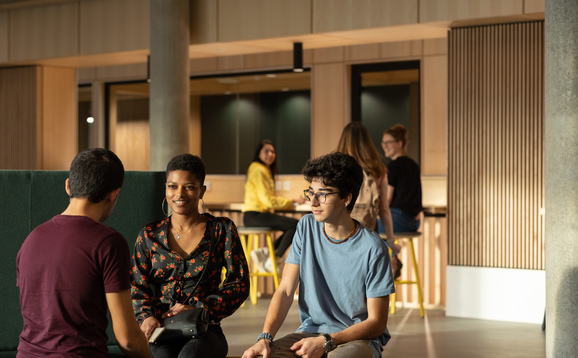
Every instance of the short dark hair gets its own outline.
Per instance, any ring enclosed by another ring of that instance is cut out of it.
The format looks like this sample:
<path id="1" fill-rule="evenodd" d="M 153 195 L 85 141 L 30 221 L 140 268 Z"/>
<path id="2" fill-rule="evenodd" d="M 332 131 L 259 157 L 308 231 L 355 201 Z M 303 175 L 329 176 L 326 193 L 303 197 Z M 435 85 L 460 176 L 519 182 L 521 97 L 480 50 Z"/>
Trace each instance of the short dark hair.
<path id="1" fill-rule="evenodd" d="M 166 177 L 168 178 L 170 172 L 174 171 L 179 170 L 187 171 L 194 175 L 199 182 L 203 185 L 205 180 L 206 172 L 205 166 L 201 158 L 197 156 L 187 153 L 178 155 L 172 158 L 167 165 L 166 172 Z"/>
<path id="2" fill-rule="evenodd" d="M 114 190 L 122 187 L 124 179 L 124 168 L 120 159 L 111 150 L 100 148 L 92 148 L 80 152 L 72 161 L 69 174 L 70 198 L 86 198 L 92 203 L 100 203 L 106 196 L 106 195 Z"/>
<path id="3" fill-rule="evenodd" d="M 363 170 L 354 157 L 338 152 L 332 152 L 332 153 L 315 158 L 308 161 L 302 171 L 302 173 L 307 181 L 310 183 L 316 178 L 321 180 L 324 185 L 337 188 L 341 198 L 345 198 L 351 193 L 353 198 L 347 207 L 349 211 L 352 211 L 360 189 L 364 179 Z"/>

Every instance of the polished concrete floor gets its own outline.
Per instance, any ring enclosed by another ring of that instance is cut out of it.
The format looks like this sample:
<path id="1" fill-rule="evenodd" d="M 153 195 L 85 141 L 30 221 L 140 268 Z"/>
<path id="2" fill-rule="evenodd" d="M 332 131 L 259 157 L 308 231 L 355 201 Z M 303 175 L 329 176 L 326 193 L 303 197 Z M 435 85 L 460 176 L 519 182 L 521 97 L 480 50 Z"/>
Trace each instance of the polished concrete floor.
<path id="1" fill-rule="evenodd" d="M 421 319 L 418 309 L 399 308 L 395 315 L 390 315 L 388 325 L 392 338 L 384 350 L 382 357 L 427 358 L 506 358 L 512 357 L 545 358 L 545 333 L 541 329 L 541 325 L 504 322 L 462 318 L 446 317 L 444 310 L 426 310 L 426 317 Z M 260 298 L 256 306 L 248 302 L 233 315 L 222 322 L 222 326 L 229 343 L 229 356 L 241 356 L 245 349 L 252 345 L 256 337 L 260 333 L 270 298 Z M 294 332 L 299 324 L 297 302 L 294 302 L 283 327 L 278 335 Z"/>

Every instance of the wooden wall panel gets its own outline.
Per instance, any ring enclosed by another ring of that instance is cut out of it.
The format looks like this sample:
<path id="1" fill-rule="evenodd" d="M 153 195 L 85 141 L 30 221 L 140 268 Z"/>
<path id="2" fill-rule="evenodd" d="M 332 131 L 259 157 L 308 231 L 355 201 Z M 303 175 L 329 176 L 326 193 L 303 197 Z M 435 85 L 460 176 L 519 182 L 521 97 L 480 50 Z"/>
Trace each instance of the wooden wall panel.
<path id="1" fill-rule="evenodd" d="M 541 13 L 545 13 L 545 0 L 524 0 L 524 14 Z"/>
<path id="2" fill-rule="evenodd" d="M 122 161 L 126 170 L 132 170 L 145 171 L 150 170 L 150 129 L 148 99 L 141 98 L 125 99 L 116 102 L 114 117 L 115 125 L 115 135 L 110 138 L 112 144 L 111 148 L 119 157 Z M 118 92 L 115 90 L 110 93 L 119 96 Z"/>
<path id="3" fill-rule="evenodd" d="M 37 169 L 37 146 L 41 144 L 37 139 L 38 104 L 37 97 L 37 67 L 12 68 L 0 69 L 0 169 Z"/>
<path id="4" fill-rule="evenodd" d="M 447 38 L 440 39 L 431 39 L 423 41 L 423 53 L 425 56 L 432 55 L 447 55 L 447 47 L 448 45 Z"/>
<path id="5" fill-rule="evenodd" d="M 312 50 L 313 54 L 313 64 L 330 63 L 340 63 L 344 61 L 344 57 L 345 49 L 344 47 L 329 47 L 331 48 L 317 49 Z"/>
<path id="6" fill-rule="evenodd" d="M 349 46 L 345 47 L 345 61 L 372 61 L 380 58 L 380 44 L 367 44 L 365 45 L 361 45 Z"/>
<path id="7" fill-rule="evenodd" d="M 44 67 L 39 67 L 40 84 L 39 100 L 41 104 L 40 111 L 40 126 L 42 138 L 41 143 L 38 169 L 45 170 L 68 170 L 71 162 L 78 152 L 78 110 L 76 70 L 74 69 L 42 66 Z"/>
<path id="8" fill-rule="evenodd" d="M 391 26 L 418 23 L 418 0 L 406 0 L 402 1 L 394 0 L 312 0 L 313 4 L 313 33 L 317 33 L 341 31 L 379 27 Z"/>
<path id="9" fill-rule="evenodd" d="M 312 72 L 312 82 L 311 93 L 313 106 L 312 111 L 311 136 L 312 140 L 311 145 L 311 157 L 313 158 L 330 152 L 336 149 L 343 128 L 350 120 L 350 111 L 345 105 L 351 101 L 346 100 L 348 91 L 350 87 L 347 83 L 348 76 L 346 70 L 342 64 L 321 64 L 316 66 Z"/>
<path id="10" fill-rule="evenodd" d="M 266 38 L 291 36 L 309 34 L 311 30 L 311 0 L 294 0 L 290 1 L 282 0 L 246 0 L 242 1 L 234 0 L 219 0 L 218 5 L 218 40 L 222 42 L 237 41 Z"/>
<path id="11" fill-rule="evenodd" d="M 218 17 L 218 1 L 210 0 L 197 0 L 193 1 L 190 1 L 190 44 L 213 43 L 218 41 L 217 29 Z"/>
<path id="12" fill-rule="evenodd" d="M 419 0 L 419 23 L 462 20 L 484 18 L 509 16 L 522 14 L 524 9 L 524 0 L 471 0 L 467 1 L 459 0 Z"/>
<path id="13" fill-rule="evenodd" d="M 293 64 L 293 51 L 280 51 L 278 52 L 273 52 L 258 54 L 252 54 L 244 56 L 245 58 L 244 64 L 246 68 L 278 67 L 292 68 Z M 303 59 L 305 64 L 306 53 L 311 52 L 311 50 L 307 50 L 303 52 Z"/>
<path id="14" fill-rule="evenodd" d="M 449 34 L 449 156 L 448 199 L 449 223 L 449 264 L 457 265 L 529 269 L 544 269 L 544 218 L 540 213 L 544 204 L 544 48 L 543 21 L 513 24 L 454 29 Z"/>
<path id="15" fill-rule="evenodd" d="M 421 132 L 422 136 L 421 141 L 421 171 L 423 175 L 447 175 L 447 55 L 440 55 L 438 56 L 424 56 L 422 61 L 421 82 Z"/>
<path id="16" fill-rule="evenodd" d="M 79 24 L 78 3 L 67 3 L 54 5 L 26 8 L 9 12 L 10 61 L 17 61 L 46 58 L 73 56 L 78 54 L 79 48 L 78 26 Z"/>
<path id="17" fill-rule="evenodd" d="M 102 0 L 98 1 L 80 1 L 80 55 L 149 49 L 150 45 L 150 6 L 147 0 Z"/>
<path id="18" fill-rule="evenodd" d="M 9 25 L 8 18 L 9 20 L 8 12 L 0 12 L 0 63 L 9 61 L 9 38 L 8 33 Z"/>
<path id="19" fill-rule="evenodd" d="M 384 43 L 380 44 L 380 53 L 382 58 L 390 59 L 399 58 L 410 58 L 420 56 L 422 55 L 422 40 L 416 40 L 414 41 L 408 41 L 392 42 Z"/>
<path id="20" fill-rule="evenodd" d="M 123 163 L 125 170 L 149 171 L 150 167 L 150 126 L 148 120 L 136 120 L 130 121 L 117 122 L 116 126 L 115 147 L 115 152 Z"/>
<path id="21" fill-rule="evenodd" d="M 0 70 L 0 169 L 67 170 L 78 149 L 77 102 L 77 92 L 76 71 L 71 69 L 44 67 L 20 67 Z"/>

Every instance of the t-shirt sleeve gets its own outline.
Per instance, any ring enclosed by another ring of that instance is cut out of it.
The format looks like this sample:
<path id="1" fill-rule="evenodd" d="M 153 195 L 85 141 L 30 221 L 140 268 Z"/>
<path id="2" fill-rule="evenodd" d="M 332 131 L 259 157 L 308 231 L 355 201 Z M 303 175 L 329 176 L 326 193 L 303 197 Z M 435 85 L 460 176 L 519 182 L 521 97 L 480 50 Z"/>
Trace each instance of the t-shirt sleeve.
<path id="1" fill-rule="evenodd" d="M 290 248 L 289 253 L 285 262 L 290 264 L 301 265 L 301 256 L 303 244 L 304 236 L 305 221 L 307 216 L 305 216 L 299 220 L 293 240 L 292 244 Z"/>
<path id="2" fill-rule="evenodd" d="M 107 237 L 101 244 L 98 249 L 98 259 L 101 266 L 103 278 L 103 283 L 106 293 L 110 293 L 119 292 L 131 288 L 130 279 L 130 257 L 128 245 L 125 239 L 118 232 Z"/>
<path id="3" fill-rule="evenodd" d="M 366 288 L 367 286 L 366 296 L 369 298 L 381 297 L 389 295 L 395 292 L 394 281 L 391 268 L 391 264 L 388 251 L 385 249 L 380 251 L 377 255 L 372 255 L 373 259 L 369 262 L 370 267 L 366 279 Z"/>

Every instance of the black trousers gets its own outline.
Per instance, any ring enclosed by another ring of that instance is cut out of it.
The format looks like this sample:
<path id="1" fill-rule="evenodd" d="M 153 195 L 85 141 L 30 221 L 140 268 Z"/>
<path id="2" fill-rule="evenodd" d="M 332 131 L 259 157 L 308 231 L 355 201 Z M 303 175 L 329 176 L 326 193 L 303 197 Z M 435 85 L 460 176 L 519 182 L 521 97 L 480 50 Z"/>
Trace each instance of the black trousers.
<path id="1" fill-rule="evenodd" d="M 150 344 L 150 349 L 154 358 L 226 358 L 228 351 L 228 344 L 220 325 L 210 325 L 206 334 L 202 337 L 190 339 L 176 340 L 166 344 L 157 344 L 159 343 Z"/>
<path id="2" fill-rule="evenodd" d="M 264 213 L 252 211 L 243 212 L 244 216 L 243 220 L 245 226 L 251 226 L 255 227 L 264 226 L 274 228 L 272 229 L 283 231 L 283 234 L 277 239 L 274 242 L 275 253 L 277 257 L 282 257 L 285 253 L 292 243 L 294 234 L 295 234 L 298 221 L 297 219 L 271 213 Z"/>

